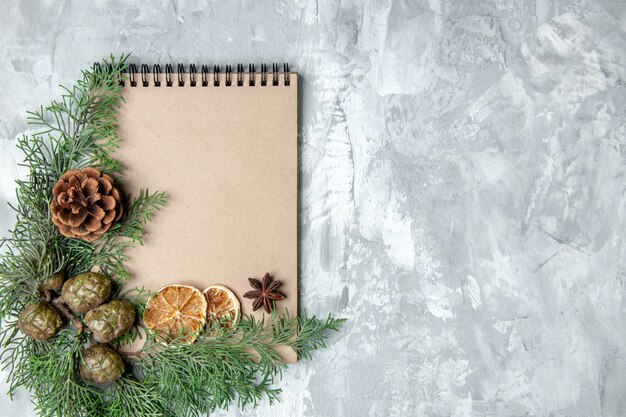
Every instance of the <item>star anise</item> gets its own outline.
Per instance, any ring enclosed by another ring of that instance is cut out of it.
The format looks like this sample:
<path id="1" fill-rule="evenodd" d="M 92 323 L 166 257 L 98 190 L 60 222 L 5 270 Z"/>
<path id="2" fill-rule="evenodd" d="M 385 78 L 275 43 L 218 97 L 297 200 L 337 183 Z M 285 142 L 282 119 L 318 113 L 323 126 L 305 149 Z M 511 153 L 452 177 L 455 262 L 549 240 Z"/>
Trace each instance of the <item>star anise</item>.
<path id="1" fill-rule="evenodd" d="M 250 299 L 254 299 L 253 304 L 253 310 L 256 311 L 262 306 L 267 313 L 271 312 L 273 308 L 273 301 L 277 301 L 285 299 L 286 295 L 276 290 L 283 284 L 279 281 L 273 281 L 272 277 L 267 273 L 263 276 L 262 281 L 253 278 L 249 278 L 249 283 L 255 289 L 245 293 L 243 297 Z"/>

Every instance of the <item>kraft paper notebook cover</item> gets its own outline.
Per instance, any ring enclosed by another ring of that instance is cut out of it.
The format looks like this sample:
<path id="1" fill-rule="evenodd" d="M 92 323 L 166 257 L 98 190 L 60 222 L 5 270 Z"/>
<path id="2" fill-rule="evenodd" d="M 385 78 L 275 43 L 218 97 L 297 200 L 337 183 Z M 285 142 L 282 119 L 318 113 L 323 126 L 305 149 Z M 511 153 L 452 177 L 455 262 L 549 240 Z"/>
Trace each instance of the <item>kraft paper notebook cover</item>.
<path id="1" fill-rule="evenodd" d="M 147 72 L 144 65 L 142 72 L 133 73 L 123 89 L 124 100 L 118 113 L 119 132 L 123 144 L 115 155 L 126 168 L 124 190 L 135 195 L 142 189 L 165 191 L 170 200 L 149 225 L 145 244 L 129 251 L 130 260 L 127 265 L 132 275 L 132 285 L 155 291 L 169 284 L 187 284 L 202 290 L 212 284 L 222 284 L 233 290 L 241 302 L 242 313 L 252 314 L 252 300 L 242 298 L 249 289 L 248 276 L 260 279 L 266 271 L 282 283 L 281 291 L 288 297 L 278 303 L 279 311 L 286 308 L 293 314 L 298 312 L 297 133 L 297 74 L 277 70 L 252 73 L 240 71 L 233 73 L 215 71 L 168 73 Z M 294 353 L 287 349 L 279 352 L 289 363 L 296 360 Z M 253 314 L 263 316 L 262 309 Z"/>

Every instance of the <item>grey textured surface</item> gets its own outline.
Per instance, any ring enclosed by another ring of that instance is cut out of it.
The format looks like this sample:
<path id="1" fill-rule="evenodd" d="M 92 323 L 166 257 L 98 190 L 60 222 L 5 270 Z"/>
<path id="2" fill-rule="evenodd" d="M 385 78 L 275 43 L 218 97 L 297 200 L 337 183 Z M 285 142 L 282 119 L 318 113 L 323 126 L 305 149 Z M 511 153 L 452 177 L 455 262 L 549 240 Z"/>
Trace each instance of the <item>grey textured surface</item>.
<path id="1" fill-rule="evenodd" d="M 316 314 L 331 311 L 349 319 L 344 331 L 311 361 L 292 366 L 284 376 L 282 403 L 246 411 L 251 416 L 626 416 L 626 345 L 624 239 L 626 131 L 626 8 L 623 1 L 354 1 L 228 1 L 199 6 L 194 1 L 112 2 L 6 1 L 0 21 L 0 226 L 5 230 L 13 221 L 4 203 L 13 196 L 12 180 L 18 175 L 12 139 L 25 130 L 25 112 L 60 94 L 57 84 L 73 82 L 82 67 L 109 53 L 133 52 L 135 61 L 217 63 L 288 61 L 305 79 L 301 103 L 302 304 Z M 14 402 L 0 398 L 0 415 L 32 415 L 27 394 L 20 394 Z M 244 415 L 232 410 L 219 415 Z"/>

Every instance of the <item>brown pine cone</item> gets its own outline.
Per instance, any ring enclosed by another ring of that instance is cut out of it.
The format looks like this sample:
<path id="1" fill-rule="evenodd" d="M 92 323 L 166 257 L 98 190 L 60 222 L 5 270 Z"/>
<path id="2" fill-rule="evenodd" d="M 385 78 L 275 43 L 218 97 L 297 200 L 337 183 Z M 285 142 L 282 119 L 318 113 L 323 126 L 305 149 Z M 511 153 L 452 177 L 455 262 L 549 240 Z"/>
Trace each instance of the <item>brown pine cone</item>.
<path id="1" fill-rule="evenodd" d="M 53 189 L 53 198 L 50 204 L 50 208 L 53 221 L 63 235 L 72 238 L 80 238 L 90 242 L 97 239 L 109 230 L 115 221 L 119 220 L 123 212 L 120 193 L 114 185 L 114 179 L 94 168 L 88 167 L 81 170 L 70 170 L 64 173 Z"/>

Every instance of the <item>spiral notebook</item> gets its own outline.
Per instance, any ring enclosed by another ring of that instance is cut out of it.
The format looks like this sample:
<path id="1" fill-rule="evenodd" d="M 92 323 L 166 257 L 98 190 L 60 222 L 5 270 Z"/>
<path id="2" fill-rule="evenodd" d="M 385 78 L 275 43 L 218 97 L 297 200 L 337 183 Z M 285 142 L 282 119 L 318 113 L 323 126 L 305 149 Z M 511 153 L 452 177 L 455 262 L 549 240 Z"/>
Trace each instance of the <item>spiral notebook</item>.
<path id="1" fill-rule="evenodd" d="M 143 188 L 168 192 L 169 201 L 148 226 L 145 244 L 129 251 L 130 260 L 127 264 L 134 286 L 156 291 L 168 284 L 187 284 L 202 290 L 211 284 L 222 284 L 233 290 L 240 300 L 243 313 L 252 314 L 252 300 L 244 299 L 243 294 L 250 289 L 248 277 L 261 278 L 266 271 L 282 283 L 281 289 L 288 297 L 277 305 L 295 315 L 298 310 L 298 255 L 297 74 L 289 72 L 286 65 L 280 70 L 277 64 L 270 70 L 263 64 L 257 72 L 251 64 L 246 70 L 241 63 L 234 72 L 227 66 L 226 70 L 178 66 L 176 73 L 170 64 L 163 68 L 131 65 L 123 93 L 124 101 L 118 113 L 119 132 L 123 144 L 115 155 L 126 168 L 124 190 L 135 195 Z M 280 352 L 287 362 L 295 361 L 295 354 L 288 349 Z M 253 314 L 262 317 L 260 310 Z"/>

